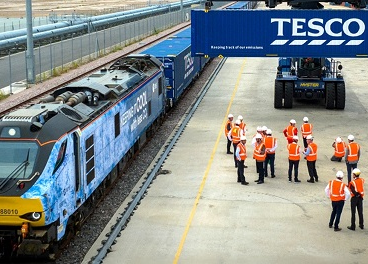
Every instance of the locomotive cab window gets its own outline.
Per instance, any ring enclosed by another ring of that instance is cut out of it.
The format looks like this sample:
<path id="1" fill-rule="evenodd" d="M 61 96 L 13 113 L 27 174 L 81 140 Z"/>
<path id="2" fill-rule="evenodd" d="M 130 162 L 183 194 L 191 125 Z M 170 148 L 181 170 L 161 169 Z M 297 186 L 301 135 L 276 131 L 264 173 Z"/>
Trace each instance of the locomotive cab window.
<path id="1" fill-rule="evenodd" d="M 23 179 L 28 178 L 32 175 L 33 168 L 37 158 L 38 150 L 39 149 L 37 144 L 33 142 L 19 142 L 0 141 L 0 153 L 6 153 L 6 155 L 0 155 L 0 179 L 11 178 Z"/>
<path id="2" fill-rule="evenodd" d="M 59 150 L 53 173 L 55 173 L 60 166 L 63 162 L 65 156 L 67 143 L 67 140 L 65 140 L 61 145 Z"/>

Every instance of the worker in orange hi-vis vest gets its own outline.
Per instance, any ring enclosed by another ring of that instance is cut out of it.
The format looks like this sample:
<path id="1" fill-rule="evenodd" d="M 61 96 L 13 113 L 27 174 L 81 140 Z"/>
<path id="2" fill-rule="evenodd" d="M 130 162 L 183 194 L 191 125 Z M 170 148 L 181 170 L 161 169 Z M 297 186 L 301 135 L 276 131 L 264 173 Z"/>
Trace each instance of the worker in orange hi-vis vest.
<path id="1" fill-rule="evenodd" d="M 303 153 L 305 155 L 307 162 L 307 166 L 310 179 L 306 181 L 310 183 L 318 182 L 318 175 L 316 170 L 317 150 L 317 144 L 316 144 L 312 141 L 314 140 L 312 135 L 308 135 L 306 139 L 307 139 L 308 146 Z"/>
<path id="2" fill-rule="evenodd" d="M 264 138 L 264 142 L 266 149 L 266 158 L 264 164 L 265 177 L 268 177 L 268 164 L 270 164 L 271 179 L 275 177 L 275 170 L 274 166 L 275 158 L 275 152 L 278 145 L 277 144 L 277 140 L 276 138 L 272 136 L 272 131 L 271 129 L 267 129 L 266 132 L 266 137 Z"/>
<path id="3" fill-rule="evenodd" d="M 357 168 L 358 163 L 360 156 L 360 146 L 358 143 L 354 142 L 355 138 L 353 135 L 349 135 L 348 138 L 348 144 L 345 151 L 345 160 L 347 168 L 348 179 L 348 183 L 350 183 L 351 179 L 351 173 L 353 169 Z"/>
<path id="4" fill-rule="evenodd" d="M 312 135 L 313 125 L 309 123 L 309 121 L 308 117 L 304 117 L 303 120 L 304 123 L 302 124 L 301 128 L 300 128 L 303 139 L 304 148 L 307 148 L 308 144 L 306 138 L 308 135 Z"/>
<path id="5" fill-rule="evenodd" d="M 243 135 L 246 135 L 246 130 L 247 132 L 246 125 L 246 124 L 243 120 L 243 116 L 239 115 L 238 118 L 240 121 L 239 127 L 243 130 Z"/>
<path id="6" fill-rule="evenodd" d="M 233 146 L 234 160 L 235 164 L 235 168 L 239 167 L 237 166 L 236 151 L 237 145 L 240 141 L 241 136 L 243 136 L 242 129 L 240 129 L 239 124 L 240 124 L 240 120 L 237 119 L 235 123 L 235 126 L 229 131 L 228 135 L 228 139 L 232 141 Z"/>
<path id="7" fill-rule="evenodd" d="M 293 142 L 293 136 L 297 136 L 298 130 L 296 127 L 296 122 L 293 118 L 292 120 L 291 118 L 289 126 L 286 127 L 283 131 L 283 133 L 287 140 L 289 144 Z"/>
<path id="8" fill-rule="evenodd" d="M 251 144 L 254 149 L 256 141 L 256 136 L 257 134 L 261 134 L 261 136 L 263 131 L 261 126 L 258 126 L 256 132 L 256 134 L 254 134 L 252 139 Z M 257 172 L 258 174 L 258 171 Z"/>
<path id="9" fill-rule="evenodd" d="M 336 161 L 341 162 L 343 157 L 345 156 L 345 152 L 346 146 L 345 142 L 343 141 L 341 137 L 337 137 L 333 143 L 332 146 L 334 149 L 334 154 L 331 158 L 331 161 Z"/>
<path id="10" fill-rule="evenodd" d="M 293 142 L 289 144 L 288 144 L 287 148 L 289 153 L 289 159 L 288 157 L 289 162 L 289 166 L 288 173 L 289 183 L 293 182 L 292 181 L 292 172 L 294 167 L 294 181 L 295 183 L 299 183 L 300 181 L 298 178 L 298 170 L 300 158 L 300 147 L 298 144 L 298 137 L 296 136 L 293 137 Z"/>
<path id="11" fill-rule="evenodd" d="M 263 138 L 261 134 L 256 134 L 255 139 L 256 137 L 256 142 L 254 147 L 253 156 L 256 161 L 256 166 L 259 176 L 258 180 L 256 180 L 254 181 L 258 183 L 256 184 L 263 184 L 264 182 L 264 163 L 266 156 L 266 150 L 265 146 L 263 142 Z"/>
<path id="12" fill-rule="evenodd" d="M 355 168 L 352 173 L 353 175 L 353 179 L 349 184 L 349 188 L 351 192 L 351 225 L 347 227 L 347 228 L 351 230 L 355 230 L 355 214 L 356 210 L 358 211 L 359 223 L 359 228 L 364 229 L 363 207 L 364 187 L 364 179 L 360 178 L 361 171 L 357 168 Z"/>
<path id="13" fill-rule="evenodd" d="M 336 174 L 336 179 L 329 181 L 329 182 L 325 189 L 326 196 L 330 198 L 332 203 L 332 212 L 330 217 L 329 226 L 331 229 L 334 225 L 334 231 L 341 231 L 341 228 L 339 226 L 340 219 L 344 205 L 346 199 L 347 201 L 350 197 L 350 192 L 348 188 L 345 183 L 342 182 L 343 176 L 343 172 L 339 170 Z"/>
<path id="14" fill-rule="evenodd" d="M 228 117 L 228 119 L 225 126 L 225 135 L 227 139 L 227 154 L 232 154 L 234 153 L 230 151 L 232 141 L 228 138 L 228 135 L 231 130 L 232 129 L 234 125 L 233 122 L 233 117 L 235 117 L 231 114 L 229 114 Z"/>
<path id="15" fill-rule="evenodd" d="M 236 153 L 236 157 L 238 162 L 238 166 L 237 171 L 238 178 L 237 182 L 241 182 L 242 185 L 247 185 L 250 183 L 246 182 L 244 174 L 244 163 L 247 157 L 246 148 L 246 138 L 243 134 L 243 136 L 241 136 L 240 141 L 237 146 Z"/>
<path id="16" fill-rule="evenodd" d="M 256 141 L 257 143 L 256 139 L 256 135 L 258 134 L 262 135 L 262 139 L 263 137 L 263 133 L 262 126 L 257 126 L 256 132 L 257 133 L 253 135 L 252 139 L 251 144 L 254 150 L 255 147 Z M 259 173 L 257 166 L 256 168 L 256 172 Z M 253 155 L 253 159 L 255 159 L 254 154 Z"/>

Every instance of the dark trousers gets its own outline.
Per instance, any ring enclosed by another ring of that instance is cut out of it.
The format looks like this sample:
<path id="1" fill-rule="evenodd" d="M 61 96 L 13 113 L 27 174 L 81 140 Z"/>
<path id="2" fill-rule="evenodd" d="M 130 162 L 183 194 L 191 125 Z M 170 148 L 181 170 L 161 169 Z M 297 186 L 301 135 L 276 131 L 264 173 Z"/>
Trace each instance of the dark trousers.
<path id="1" fill-rule="evenodd" d="M 264 167 L 264 161 L 256 161 L 256 165 L 257 171 L 259 175 L 259 179 L 257 179 L 261 182 L 264 182 L 264 170 L 263 165 Z"/>
<path id="2" fill-rule="evenodd" d="M 316 161 L 307 161 L 307 166 L 309 175 L 311 180 L 315 180 L 318 181 L 318 176 L 315 165 L 316 163 Z"/>
<path id="3" fill-rule="evenodd" d="M 289 158 L 289 168 L 288 173 L 289 181 L 293 180 L 292 179 L 292 172 L 294 166 L 294 178 L 295 180 L 298 179 L 298 174 L 299 160 L 290 160 Z"/>
<path id="4" fill-rule="evenodd" d="M 353 169 L 357 168 L 357 163 L 354 164 L 346 163 L 347 168 L 348 182 L 348 184 L 351 180 L 351 174 Z"/>
<path id="5" fill-rule="evenodd" d="M 238 161 L 237 164 L 238 165 L 237 172 L 238 177 L 237 182 L 241 182 L 243 183 L 245 182 L 244 169 L 244 160 L 240 160 L 242 161 Z"/>
<path id="6" fill-rule="evenodd" d="M 303 142 L 305 150 L 308 146 L 308 144 L 306 138 L 307 137 L 303 137 Z"/>
<path id="7" fill-rule="evenodd" d="M 344 200 L 340 201 L 332 201 L 332 211 L 329 223 L 329 226 L 332 226 L 334 222 L 334 228 L 338 228 L 338 227 L 340 220 L 341 215 L 344 205 Z M 335 223 L 334 221 L 335 219 Z"/>
<path id="8" fill-rule="evenodd" d="M 269 154 L 266 154 L 266 158 L 264 164 L 264 173 L 267 178 L 268 174 L 268 163 L 270 164 L 270 168 L 271 176 L 275 176 L 274 169 L 275 153 L 271 154 L 267 153 Z"/>
<path id="9" fill-rule="evenodd" d="M 363 198 L 361 197 L 355 197 L 355 196 L 351 198 L 351 226 L 354 230 L 355 228 L 355 217 L 356 209 L 358 212 L 359 222 L 359 226 L 362 227 L 364 226 L 363 211 Z"/>
<path id="10" fill-rule="evenodd" d="M 237 164 L 236 151 L 238 143 L 233 143 L 233 151 L 234 157 L 235 167 L 237 167 Z"/>
<path id="11" fill-rule="evenodd" d="M 232 151 L 230 150 L 232 141 L 227 138 L 227 153 L 230 153 Z"/>

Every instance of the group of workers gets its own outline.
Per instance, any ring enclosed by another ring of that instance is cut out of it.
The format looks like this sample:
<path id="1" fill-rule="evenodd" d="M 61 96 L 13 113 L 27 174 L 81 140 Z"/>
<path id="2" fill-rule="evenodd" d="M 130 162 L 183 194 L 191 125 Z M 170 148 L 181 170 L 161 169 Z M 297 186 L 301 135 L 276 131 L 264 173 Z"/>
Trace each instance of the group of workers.
<path id="1" fill-rule="evenodd" d="M 356 227 L 356 222 L 355 217 L 356 211 L 358 211 L 359 223 L 360 229 L 364 229 L 363 207 L 364 187 L 364 179 L 360 178 L 361 171 L 356 167 L 352 172 L 353 176 L 353 180 L 347 185 L 342 181 L 344 175 L 342 171 L 338 171 L 336 174 L 336 179 L 329 181 L 329 182 L 325 189 L 326 196 L 331 199 L 332 206 L 332 210 L 329 223 L 329 228 L 334 227 L 334 231 L 340 231 L 342 230 L 339 226 L 340 219 L 345 202 L 347 200 L 351 197 L 350 201 L 351 207 L 351 225 L 347 227 L 350 230 L 355 231 Z"/>
<path id="2" fill-rule="evenodd" d="M 359 228 L 364 229 L 363 214 L 363 207 L 362 203 L 364 194 L 364 180 L 359 177 L 361 173 L 357 167 L 360 156 L 360 145 L 356 143 L 353 135 L 348 135 L 348 143 L 344 142 L 341 137 L 337 137 L 332 145 L 335 154 L 331 157 L 331 161 L 341 162 L 343 157 L 346 163 L 348 179 L 348 185 L 342 182 L 343 176 L 343 171 L 338 171 L 334 180 L 330 181 L 325 190 L 327 196 L 331 199 L 333 208 L 329 224 L 330 229 L 333 225 L 335 231 L 340 231 L 339 222 L 345 200 L 348 200 L 351 196 L 351 225 L 347 228 L 355 231 L 355 212 L 358 211 L 359 221 Z M 298 173 L 300 155 L 304 153 L 304 158 L 307 162 L 308 173 L 310 178 L 306 182 L 313 183 L 318 182 L 318 174 L 316 169 L 317 153 L 318 148 L 313 137 L 313 126 L 309 121 L 308 117 L 304 117 L 302 125 L 300 129 L 303 140 L 304 149 L 302 150 L 298 143 L 298 131 L 295 120 L 291 119 L 288 126 L 282 131 L 287 141 L 288 157 L 289 162 L 288 177 L 289 182 L 292 183 L 292 173 L 294 169 L 294 182 L 299 184 Z M 257 184 L 264 184 L 264 177 L 268 177 L 268 163 L 270 167 L 271 178 L 275 178 L 275 171 L 274 164 L 277 145 L 277 139 L 272 136 L 272 130 L 264 126 L 258 126 L 257 133 L 253 136 L 251 144 L 253 148 L 253 158 L 256 162 L 256 168 L 258 175 Z M 244 185 L 248 185 L 244 175 L 245 162 L 247 157 L 247 152 L 246 145 L 247 139 L 245 135 L 247 130 L 242 116 L 240 114 L 234 124 L 234 116 L 229 113 L 225 129 L 225 135 L 227 139 L 227 154 L 233 154 L 234 158 L 235 168 L 237 168 L 237 181 Z M 231 145 L 233 145 L 233 153 L 231 150 Z M 353 174 L 353 182 L 351 179 L 351 174 Z"/>
<path id="3" fill-rule="evenodd" d="M 289 182 L 292 182 L 292 172 L 294 168 L 294 182 L 299 184 L 300 180 L 298 178 L 298 172 L 300 157 L 300 153 L 304 154 L 307 161 L 308 174 L 309 174 L 310 179 L 306 181 L 310 183 L 318 182 L 318 174 L 316 169 L 317 151 L 317 145 L 314 141 L 312 134 L 313 129 L 313 125 L 309 123 L 308 117 L 304 117 L 302 126 L 300 128 L 303 140 L 304 149 L 303 152 L 298 144 L 299 139 L 297 135 L 298 134 L 298 130 L 296 126 L 296 121 L 293 119 L 291 119 L 289 125 L 282 131 L 288 143 L 287 147 L 289 154 L 289 167 L 288 174 Z"/>

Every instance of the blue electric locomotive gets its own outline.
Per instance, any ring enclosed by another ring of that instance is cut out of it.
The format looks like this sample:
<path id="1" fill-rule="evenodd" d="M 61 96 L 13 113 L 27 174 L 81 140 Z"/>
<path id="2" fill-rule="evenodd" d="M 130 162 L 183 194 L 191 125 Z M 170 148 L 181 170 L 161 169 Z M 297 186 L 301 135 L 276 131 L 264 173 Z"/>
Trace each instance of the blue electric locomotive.
<path id="1" fill-rule="evenodd" d="M 15 256 L 37 256 L 44 255 L 52 259 L 54 249 L 66 235 L 66 231 L 78 228 L 80 224 L 94 207 L 95 202 L 108 186 L 116 179 L 118 172 L 145 141 L 147 135 L 165 113 L 166 109 L 176 103 L 183 92 L 188 87 L 210 59 L 198 57 L 191 57 L 190 48 L 191 44 L 190 27 L 146 50 L 141 54 L 130 55 L 119 59 L 108 68 L 92 74 L 88 77 L 59 89 L 39 103 L 25 109 L 17 110 L 3 117 L 0 122 L 0 220 L 0 259 Z"/>
<path id="2" fill-rule="evenodd" d="M 67 227 L 73 229 L 95 205 L 94 201 L 116 177 L 126 158 L 137 150 L 151 127 L 158 121 L 165 111 L 166 95 L 164 91 L 164 75 L 162 63 L 150 55 L 136 54 L 119 59 L 108 68 L 92 74 L 86 78 L 62 88 L 40 102 L 25 109 L 17 110 L 3 117 L 0 122 L 0 208 L 0 258 L 23 255 L 40 255 L 53 253 L 51 249 L 66 235 Z"/>

